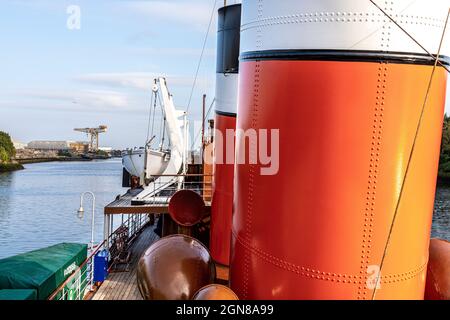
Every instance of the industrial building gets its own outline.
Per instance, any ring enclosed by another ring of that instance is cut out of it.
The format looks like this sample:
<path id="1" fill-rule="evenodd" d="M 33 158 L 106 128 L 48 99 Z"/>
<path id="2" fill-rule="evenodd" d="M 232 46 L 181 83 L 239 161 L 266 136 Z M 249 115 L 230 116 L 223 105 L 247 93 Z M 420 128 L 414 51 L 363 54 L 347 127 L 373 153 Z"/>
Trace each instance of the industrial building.
<path id="1" fill-rule="evenodd" d="M 17 141 L 13 141 L 13 144 L 16 150 L 21 150 L 26 148 L 28 146 L 26 145 L 28 144 Z"/>
<path id="2" fill-rule="evenodd" d="M 33 141 L 28 143 L 27 148 L 35 150 L 56 151 L 71 151 L 77 153 L 85 153 L 89 151 L 89 142 L 64 141 Z"/>

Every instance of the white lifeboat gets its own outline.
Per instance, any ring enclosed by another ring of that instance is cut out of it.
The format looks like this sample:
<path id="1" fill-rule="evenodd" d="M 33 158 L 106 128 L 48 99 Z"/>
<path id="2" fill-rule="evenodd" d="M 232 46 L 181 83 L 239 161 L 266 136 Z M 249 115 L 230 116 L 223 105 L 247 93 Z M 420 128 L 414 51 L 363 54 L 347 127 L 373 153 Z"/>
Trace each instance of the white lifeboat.
<path id="1" fill-rule="evenodd" d="M 163 147 L 164 143 L 164 136 L 162 139 L 158 148 L 151 148 L 152 141 L 154 137 L 147 142 L 145 147 L 126 150 L 122 152 L 122 161 L 124 169 L 132 176 L 138 177 L 144 190 L 131 201 L 133 202 L 141 202 L 154 193 L 156 189 L 173 184 L 178 181 L 177 175 L 185 171 L 186 163 L 188 140 L 188 125 L 186 112 L 175 108 L 172 95 L 169 93 L 165 78 L 157 78 L 153 87 L 153 92 L 160 95 L 165 127 L 168 136 L 169 144 L 168 151 Z"/>
<path id="2" fill-rule="evenodd" d="M 148 177 L 154 177 L 163 174 L 169 162 L 170 158 L 170 151 L 161 151 L 150 149 L 145 150 L 143 147 L 139 149 L 132 149 L 126 150 L 122 152 L 122 162 L 123 166 L 132 176 L 141 177 L 147 176 Z"/>

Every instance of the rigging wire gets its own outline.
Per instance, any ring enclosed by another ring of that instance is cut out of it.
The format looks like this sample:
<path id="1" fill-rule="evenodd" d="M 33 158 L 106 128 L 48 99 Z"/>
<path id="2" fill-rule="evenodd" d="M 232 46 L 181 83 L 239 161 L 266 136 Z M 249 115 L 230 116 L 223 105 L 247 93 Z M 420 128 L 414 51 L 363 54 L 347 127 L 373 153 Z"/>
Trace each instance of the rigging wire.
<path id="1" fill-rule="evenodd" d="M 151 100 L 148 117 L 147 135 L 145 143 L 146 146 L 149 141 L 150 136 L 150 132 L 152 117 L 152 103 L 154 99 L 154 91 L 152 91 L 151 96 Z"/>
<path id="2" fill-rule="evenodd" d="M 372 0 L 368 0 L 376 7 L 390 20 L 402 31 L 412 40 L 423 50 L 431 57 L 434 59 L 432 60 L 437 60 L 437 64 L 438 64 L 442 67 L 448 72 L 450 72 L 450 71 L 439 59 L 439 52 L 436 57 L 431 53 L 417 40 L 409 33 L 393 18 L 384 10 L 377 4 Z"/>
<path id="3" fill-rule="evenodd" d="M 161 99 L 161 97 L 162 96 L 158 95 L 159 105 L 160 103 L 162 114 L 162 121 L 160 124 L 160 131 L 161 129 L 160 135 L 161 141 L 160 150 L 163 150 L 164 146 L 165 138 L 165 132 L 166 120 L 166 116 Z"/>
<path id="4" fill-rule="evenodd" d="M 152 123 L 151 134 L 151 135 L 153 139 L 154 133 L 154 129 L 156 114 L 156 110 L 158 95 L 158 91 L 155 92 L 154 100 L 154 104 L 153 109 L 154 107 L 153 111 L 154 111 Z"/>
<path id="5" fill-rule="evenodd" d="M 156 110 L 157 102 L 158 92 L 152 90 L 153 113 L 152 115 L 152 107 L 150 107 L 149 114 L 148 125 L 147 132 L 146 147 L 154 138 L 154 129 L 156 114 Z"/>
<path id="6" fill-rule="evenodd" d="M 204 122 L 207 119 L 211 111 L 213 106 L 214 106 L 216 99 L 214 98 L 203 120 Z M 201 133 L 202 129 L 200 129 L 195 137 L 195 138 L 192 143 L 190 149 L 193 150 L 194 146 L 198 139 Z"/>
<path id="7" fill-rule="evenodd" d="M 400 205 L 401 200 L 403 195 L 405 184 L 407 178 L 414 153 L 418 136 L 420 131 L 425 110 L 427 104 L 433 81 L 434 76 L 436 71 L 439 60 L 439 54 L 440 54 L 444 39 L 450 14 L 450 9 L 449 9 L 444 27 L 437 54 L 435 61 L 430 78 L 421 111 L 413 142 L 409 156 L 401 186 L 394 213 L 391 223 L 384 249 L 376 280 L 371 299 L 375 300 L 377 290 L 377 286 L 380 280 L 382 269 L 384 265 L 391 238 L 398 213 Z"/>
<path id="8" fill-rule="evenodd" d="M 365 37 L 354 43 L 349 49 L 353 49 L 356 46 L 365 41 L 379 32 L 379 29 L 375 29 L 374 31 L 370 33 Z M 406 7 L 402 8 L 402 10 L 398 12 L 398 14 L 402 14 L 412 6 L 415 2 L 416 1 L 411 1 Z M 392 21 L 385 22 L 383 19 L 384 24 L 382 25 L 385 26 L 389 25 Z"/>
<path id="9" fill-rule="evenodd" d="M 193 95 L 197 81 L 201 65 L 203 59 L 204 53 L 209 35 L 212 23 L 214 17 L 217 0 L 215 0 L 214 3 L 206 34 L 204 40 L 203 45 L 197 67 L 195 75 L 194 80 L 190 94 L 187 107 L 186 112 L 189 112 L 192 100 Z"/>

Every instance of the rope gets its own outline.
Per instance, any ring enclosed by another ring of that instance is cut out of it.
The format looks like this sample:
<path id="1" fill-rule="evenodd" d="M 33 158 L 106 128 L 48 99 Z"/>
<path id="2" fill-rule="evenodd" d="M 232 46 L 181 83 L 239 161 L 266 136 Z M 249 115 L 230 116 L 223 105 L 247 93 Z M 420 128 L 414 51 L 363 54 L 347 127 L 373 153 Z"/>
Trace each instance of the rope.
<path id="1" fill-rule="evenodd" d="M 209 23 L 206 34 L 204 40 L 202 49 L 201 53 L 197 67 L 195 75 L 194 80 L 190 94 L 190 95 L 187 107 L 186 112 L 189 112 L 193 95 L 197 81 L 200 68 L 203 59 L 204 53 L 209 35 L 210 30 L 214 16 L 217 0 L 215 0 L 214 3 Z"/>
<path id="2" fill-rule="evenodd" d="M 372 300 L 374 300 L 376 295 L 377 289 L 377 284 L 379 283 L 381 275 L 391 238 L 398 213 L 405 185 L 406 180 L 408 176 L 409 171 L 416 145 L 417 140 L 422 123 L 423 117 L 428 100 L 430 91 L 432 86 L 433 80 L 438 63 L 438 58 L 441 50 L 445 35 L 450 14 L 450 9 L 449 9 L 443 31 L 438 51 L 432 71 L 428 85 L 424 101 L 422 107 L 420 116 L 416 130 L 411 150 L 409 156 L 407 164 L 401 186 L 399 195 L 390 227 L 384 250 L 380 265 L 380 267 L 375 284 L 372 295 Z"/>

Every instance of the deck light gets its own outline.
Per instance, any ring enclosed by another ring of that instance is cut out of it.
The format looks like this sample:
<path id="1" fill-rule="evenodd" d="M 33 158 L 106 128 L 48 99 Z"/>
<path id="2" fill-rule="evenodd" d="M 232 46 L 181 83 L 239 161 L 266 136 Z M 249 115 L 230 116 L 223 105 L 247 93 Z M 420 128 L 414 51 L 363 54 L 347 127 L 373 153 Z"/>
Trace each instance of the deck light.
<path id="1" fill-rule="evenodd" d="M 77 212 L 78 213 L 78 217 L 80 220 L 83 219 L 84 215 L 84 209 L 81 205 Z"/>

